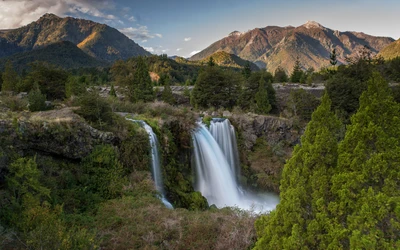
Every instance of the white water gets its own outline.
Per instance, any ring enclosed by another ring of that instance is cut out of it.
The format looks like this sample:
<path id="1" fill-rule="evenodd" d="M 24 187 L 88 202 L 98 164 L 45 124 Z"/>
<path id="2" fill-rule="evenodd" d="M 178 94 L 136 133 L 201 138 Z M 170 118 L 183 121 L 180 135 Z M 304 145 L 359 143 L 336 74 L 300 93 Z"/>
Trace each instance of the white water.
<path id="1" fill-rule="evenodd" d="M 270 193 L 260 194 L 255 194 L 243 190 L 238 184 L 234 169 L 231 168 L 230 161 L 237 165 L 240 164 L 233 159 L 227 158 L 235 155 L 226 156 L 218 143 L 204 124 L 198 123 L 198 128 L 192 135 L 194 147 L 194 151 L 197 179 L 195 189 L 201 192 L 211 206 L 213 204 L 219 208 L 226 207 L 235 207 L 256 212 L 264 212 L 273 210 L 279 202 L 278 196 Z M 225 126 L 225 130 L 229 127 L 229 131 L 221 131 L 225 134 L 231 134 L 231 127 Z M 221 136 L 218 132 L 217 139 Z"/>
<path id="2" fill-rule="evenodd" d="M 168 208 L 173 209 L 173 207 L 171 203 L 167 200 L 165 196 L 165 192 L 163 184 L 161 168 L 160 163 L 159 150 L 158 145 L 158 140 L 156 135 L 153 131 L 151 127 L 145 122 L 141 120 L 137 120 L 129 119 L 127 117 L 127 120 L 138 123 L 144 128 L 149 136 L 149 140 L 151 148 L 152 162 L 151 161 L 153 178 L 155 185 L 156 189 L 160 195 L 161 196 L 160 198 L 164 205 Z"/>
<path id="3" fill-rule="evenodd" d="M 217 142 L 225 156 L 233 172 L 236 179 L 240 176 L 240 170 L 238 152 L 236 139 L 235 130 L 228 119 L 215 118 L 211 120 L 210 129 L 211 134 Z"/>

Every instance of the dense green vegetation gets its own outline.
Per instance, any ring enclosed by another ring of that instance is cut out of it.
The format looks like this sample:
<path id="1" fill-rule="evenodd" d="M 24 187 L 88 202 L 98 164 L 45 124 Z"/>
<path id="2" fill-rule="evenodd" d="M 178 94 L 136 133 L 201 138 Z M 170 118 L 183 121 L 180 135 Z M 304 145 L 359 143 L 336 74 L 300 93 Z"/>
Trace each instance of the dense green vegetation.
<path id="1" fill-rule="evenodd" d="M 281 201 L 276 210 L 258 220 L 256 224 L 259 239 L 255 249 L 297 249 L 301 248 L 316 249 L 398 249 L 400 245 L 398 234 L 400 227 L 398 174 L 400 159 L 398 155 L 400 143 L 398 126 L 400 113 L 400 106 L 394 101 L 387 83 L 378 73 L 372 73 L 368 83 L 368 90 L 361 95 L 359 109 L 352 117 L 343 140 L 338 143 L 340 132 L 340 122 L 331 110 L 331 105 L 328 95 L 324 96 L 322 103 L 314 113 L 301 140 L 301 145 L 296 146 L 292 157 L 285 166 L 281 182 Z"/>

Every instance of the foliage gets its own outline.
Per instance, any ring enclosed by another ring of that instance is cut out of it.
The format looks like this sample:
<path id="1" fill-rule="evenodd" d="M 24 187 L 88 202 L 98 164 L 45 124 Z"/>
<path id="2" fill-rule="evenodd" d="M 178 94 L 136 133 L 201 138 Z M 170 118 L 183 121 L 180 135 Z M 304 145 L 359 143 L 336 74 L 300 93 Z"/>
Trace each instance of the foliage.
<path id="1" fill-rule="evenodd" d="M 263 77 L 260 78 L 259 89 L 255 96 L 256 106 L 256 112 L 259 114 L 268 114 L 272 108 L 270 103 L 269 102 L 268 93 L 265 85 L 266 85 L 265 81 Z"/>
<path id="2" fill-rule="evenodd" d="M 256 227 L 259 238 L 255 249 L 297 249 L 301 248 L 314 249 L 326 249 L 325 244 L 330 242 L 324 238 L 324 232 L 326 227 L 327 213 L 327 205 L 329 204 L 330 178 L 336 165 L 338 155 L 337 152 L 337 137 L 340 127 L 339 121 L 331 110 L 329 97 L 325 94 L 321 104 L 313 114 L 304 134 L 301 139 L 301 144 L 295 147 L 292 158 L 285 165 L 282 176 L 280 190 L 281 202 L 271 214 L 262 216 L 256 223 Z"/>
<path id="3" fill-rule="evenodd" d="M 271 106 L 272 110 L 274 110 L 277 108 L 276 104 L 276 99 L 275 94 L 276 92 L 272 85 L 273 77 L 269 72 L 258 71 L 260 72 L 253 72 L 250 76 L 245 82 L 242 92 L 240 96 L 240 105 L 242 109 L 252 110 L 256 110 L 256 95 L 258 91 L 259 93 L 260 87 L 260 82 L 262 78 L 265 82 L 264 86 L 268 95 L 268 101 Z"/>
<path id="4" fill-rule="evenodd" d="M 283 69 L 283 68 L 279 66 L 275 71 L 274 74 L 274 82 L 277 83 L 283 83 L 288 82 L 288 77 L 286 73 L 285 69 Z"/>
<path id="5" fill-rule="evenodd" d="M 294 67 L 290 76 L 290 82 L 295 83 L 300 83 L 304 73 L 301 68 L 300 62 L 298 57 L 295 62 L 295 63 Z"/>
<path id="6" fill-rule="evenodd" d="M 36 82 L 39 85 L 40 91 L 46 96 L 48 100 L 57 100 L 55 99 L 61 100 L 65 98 L 65 85 L 68 79 L 68 75 L 66 71 L 49 64 L 41 62 L 36 62 L 31 64 L 31 70 L 28 74 L 24 79 L 24 84 L 33 87 Z"/>
<path id="7" fill-rule="evenodd" d="M 32 89 L 29 93 L 28 99 L 29 101 L 29 110 L 32 112 L 38 111 L 42 111 L 46 110 L 47 107 L 45 102 L 46 100 L 46 99 L 45 95 L 42 94 L 38 86 L 36 84 L 36 87 Z"/>
<path id="8" fill-rule="evenodd" d="M 86 177 L 85 178 L 84 184 L 87 189 L 87 192 L 97 193 L 104 199 L 110 199 L 115 198 L 121 195 L 123 185 L 126 184 L 126 180 L 124 177 L 125 172 L 123 167 L 121 163 L 119 162 L 117 154 L 112 146 L 106 145 L 108 146 L 98 146 L 94 148 L 92 152 L 88 157 L 83 160 L 83 163 L 85 170 Z"/>
<path id="9" fill-rule="evenodd" d="M 175 104 L 175 99 L 172 92 L 170 85 L 170 79 L 167 77 L 163 77 L 163 79 L 162 83 L 164 87 L 164 88 L 161 95 L 162 100 L 167 103 L 172 105 Z M 160 80 L 161 82 L 161 77 Z"/>
<path id="10" fill-rule="evenodd" d="M 330 54 L 330 63 L 332 66 L 336 66 L 337 62 L 338 62 L 337 59 L 336 53 L 336 49 L 334 48 Z"/>
<path id="11" fill-rule="evenodd" d="M 109 125 L 112 125 L 113 119 L 113 115 L 112 110 L 110 106 L 105 99 L 104 99 L 97 93 L 92 90 L 92 92 L 87 93 L 81 96 L 78 101 L 80 106 L 80 109 L 76 111 L 76 112 L 90 122 L 102 129 Z"/>
<path id="12" fill-rule="evenodd" d="M 237 103 L 239 95 L 242 82 L 242 76 L 238 73 L 226 71 L 223 70 L 217 66 L 208 66 L 199 74 L 194 88 L 192 94 L 194 105 L 200 108 L 204 108 L 213 107 L 217 108 L 221 107 L 228 108 L 233 108 Z"/>
<path id="13" fill-rule="evenodd" d="M 243 69 L 242 70 L 242 74 L 247 80 L 250 76 L 252 71 L 250 66 L 250 62 L 248 61 L 246 61 L 246 63 Z"/>
<path id="14" fill-rule="evenodd" d="M 65 94 L 67 98 L 70 98 L 72 96 L 78 96 L 82 95 L 86 93 L 86 88 L 85 84 L 86 80 L 84 76 L 69 76 L 66 83 L 65 88 Z"/>
<path id="15" fill-rule="evenodd" d="M 14 69 L 13 64 L 10 62 L 12 61 L 7 61 L 6 65 L 5 66 L 5 70 L 2 75 L 2 81 L 1 90 L 4 91 L 15 91 L 18 79 L 18 75 Z"/>
<path id="16" fill-rule="evenodd" d="M 140 57 L 137 59 L 137 63 L 136 68 L 133 75 L 133 80 L 128 84 L 129 90 L 130 98 L 132 102 L 144 101 L 145 102 L 152 101 L 154 100 L 154 96 L 152 83 L 150 77 L 148 67 L 144 59 L 145 58 Z"/>
<path id="17" fill-rule="evenodd" d="M 114 84 L 112 84 L 110 90 L 109 95 L 112 97 L 117 97 L 117 95 L 115 89 Z"/>
<path id="18" fill-rule="evenodd" d="M 296 90 L 291 90 L 287 103 L 287 108 L 291 115 L 299 118 L 304 121 L 309 121 L 313 112 L 317 108 L 320 103 L 318 99 L 312 94 L 308 92 L 303 89 L 294 89 Z"/>

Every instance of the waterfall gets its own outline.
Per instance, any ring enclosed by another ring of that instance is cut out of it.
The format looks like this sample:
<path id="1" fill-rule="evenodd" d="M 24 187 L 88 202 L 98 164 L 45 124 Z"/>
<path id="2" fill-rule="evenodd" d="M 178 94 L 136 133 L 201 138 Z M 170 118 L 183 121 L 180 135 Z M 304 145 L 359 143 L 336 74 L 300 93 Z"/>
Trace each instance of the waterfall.
<path id="1" fill-rule="evenodd" d="M 141 120 L 137 120 L 129 119 L 127 117 L 127 120 L 138 123 L 145 129 L 149 137 L 149 140 L 151 148 L 151 155 L 152 157 L 151 162 L 152 170 L 152 174 L 156 189 L 160 195 L 160 198 L 164 205 L 168 208 L 173 209 L 173 207 L 171 203 L 167 200 L 165 196 L 165 192 L 163 184 L 161 168 L 160 164 L 159 149 L 159 145 L 157 137 L 150 126 L 145 122 Z"/>
<path id="2" fill-rule="evenodd" d="M 257 212 L 261 212 L 273 210 L 280 201 L 277 195 L 268 193 L 264 194 L 254 194 L 244 190 L 238 185 L 235 173 L 235 169 L 231 166 L 239 166 L 235 153 L 231 154 L 223 153 L 232 151 L 237 147 L 235 139 L 230 142 L 236 144 L 228 146 L 228 137 L 232 137 L 232 128 L 229 121 L 216 120 L 210 125 L 214 127 L 210 129 L 215 136 L 215 139 L 203 123 L 199 122 L 198 127 L 192 135 L 194 150 L 194 158 L 196 169 L 196 182 L 195 189 L 201 192 L 211 206 L 213 204 L 220 208 L 230 206 L 234 206 L 243 209 Z M 221 145 L 216 141 L 220 139 Z"/>
<path id="3" fill-rule="evenodd" d="M 217 142 L 222 150 L 234 174 L 235 178 L 238 178 L 240 174 L 239 158 L 236 139 L 235 130 L 228 119 L 215 118 L 211 120 L 210 128 L 210 132 Z"/>

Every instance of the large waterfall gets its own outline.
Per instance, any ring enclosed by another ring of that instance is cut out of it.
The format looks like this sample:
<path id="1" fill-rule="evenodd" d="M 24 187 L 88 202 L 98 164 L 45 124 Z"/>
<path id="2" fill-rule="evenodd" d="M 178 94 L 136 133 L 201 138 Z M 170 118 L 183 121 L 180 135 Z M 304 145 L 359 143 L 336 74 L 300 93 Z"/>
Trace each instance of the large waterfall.
<path id="1" fill-rule="evenodd" d="M 204 124 L 198 122 L 198 129 L 193 133 L 194 157 L 196 168 L 196 190 L 200 191 L 211 206 L 213 204 L 220 208 L 228 206 L 233 206 L 248 210 L 252 210 L 258 212 L 274 210 L 279 201 L 278 196 L 273 194 L 255 194 L 243 190 L 238 184 L 236 176 L 237 172 L 235 166 L 239 166 L 237 154 L 235 134 L 233 128 L 227 120 L 215 119 L 211 124 L 210 132 Z M 229 142 L 236 145 L 228 145 Z"/>
<path id="2" fill-rule="evenodd" d="M 151 148 L 152 162 L 151 160 L 152 170 L 152 174 L 156 189 L 160 195 L 160 198 L 166 207 L 172 209 L 173 207 L 171 203 L 165 198 L 165 192 L 163 184 L 162 174 L 160 165 L 159 148 L 158 140 L 156 135 L 153 131 L 151 127 L 145 122 L 141 120 L 137 120 L 129 119 L 127 117 L 127 120 L 138 123 L 144 128 L 149 136 L 149 140 Z"/>
<path id="3" fill-rule="evenodd" d="M 225 156 L 236 178 L 240 175 L 240 167 L 238 153 L 235 130 L 228 119 L 215 118 L 211 120 L 210 129 L 211 134 L 217 142 Z"/>

